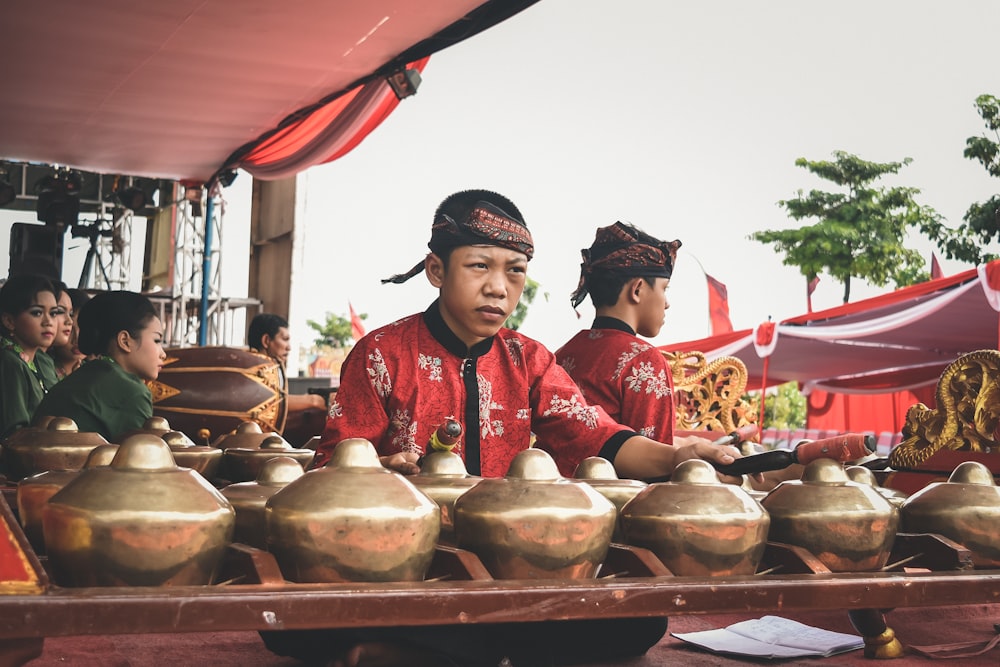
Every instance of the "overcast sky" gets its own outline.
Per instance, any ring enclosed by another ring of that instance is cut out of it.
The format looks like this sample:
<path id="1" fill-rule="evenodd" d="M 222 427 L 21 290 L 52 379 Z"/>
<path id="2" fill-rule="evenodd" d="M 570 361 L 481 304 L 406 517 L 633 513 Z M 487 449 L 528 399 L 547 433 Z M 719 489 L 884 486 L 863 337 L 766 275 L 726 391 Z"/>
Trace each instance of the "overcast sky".
<path id="1" fill-rule="evenodd" d="M 697 339 L 709 334 L 706 284 L 700 267 L 728 286 L 732 322 L 736 328 L 752 327 L 771 316 L 778 320 L 806 312 L 805 279 L 766 246 L 746 239 L 754 231 L 794 226 L 776 202 L 794 197 L 798 189 L 830 186 L 794 164 L 795 158 L 826 159 L 838 148 L 877 162 L 913 160 L 892 183 L 921 188 L 919 199 L 957 225 L 969 204 L 1000 192 L 1000 183 L 962 153 L 966 138 L 985 129 L 972 103 L 980 93 L 1000 94 L 995 27 L 1000 24 L 1000 1 L 840 0 L 836 2 L 727 0 L 697 2 L 544 0 L 509 21 L 430 58 L 420 89 L 359 147 L 337 162 L 310 170 L 301 177 L 305 207 L 303 255 L 293 277 L 292 334 L 301 343 L 313 338 L 305 319 L 323 319 L 326 312 L 346 314 L 349 299 L 372 328 L 424 308 L 436 295 L 423 277 L 402 285 L 380 285 L 379 279 L 408 269 L 425 254 L 432 214 L 441 199 L 460 188 L 489 188 L 510 197 L 522 211 L 535 238 L 536 253 L 528 272 L 542 287 L 521 331 L 555 349 L 593 318 L 587 301 L 578 320 L 568 301 L 578 279 L 580 248 L 590 245 L 596 228 L 623 219 L 659 237 L 684 242 L 667 297 L 672 305 L 658 343 Z M 226 293 L 245 295 L 246 225 L 250 178 L 244 173 L 226 193 Z M 816 309 L 839 305 L 843 286 L 824 275 L 813 299 Z M 854 283 L 854 300 L 887 291 Z M 969 268 L 944 260 L 945 274 Z"/>
<path id="2" fill-rule="evenodd" d="M 914 160 L 893 182 L 921 188 L 920 202 L 935 207 L 955 226 L 970 203 L 1000 192 L 1000 183 L 962 153 L 966 138 L 985 130 L 972 102 L 981 93 L 1000 94 L 994 26 L 1000 25 L 1000 3 L 989 0 L 947 3 L 924 1 L 753 2 L 732 0 L 701 2 L 546 0 L 475 38 L 432 57 L 419 90 L 351 155 L 306 173 L 306 242 L 292 317 L 321 319 L 327 311 L 344 314 L 350 299 L 371 328 L 423 308 L 435 295 L 423 277 L 402 285 L 380 285 L 379 279 L 405 270 L 425 254 L 433 209 L 449 192 L 472 187 L 496 189 L 520 207 L 535 238 L 537 252 L 528 269 L 550 299 L 536 299 L 522 330 L 555 349 L 594 315 L 588 301 L 578 320 L 568 302 L 579 276 L 580 248 L 590 245 L 596 228 L 624 219 L 661 238 L 684 241 L 668 295 L 672 305 L 658 343 L 708 336 L 707 288 L 700 267 L 727 285 L 734 327 L 751 327 L 771 316 L 777 320 L 806 312 L 805 281 L 796 268 L 783 266 L 770 247 L 746 239 L 754 231 L 794 225 L 775 202 L 795 196 L 797 189 L 831 186 L 793 164 L 796 158 L 825 159 L 838 148 L 874 161 Z M 824 275 L 813 299 L 816 309 L 839 305 L 843 287 Z M 854 283 L 856 299 L 883 292 Z M 943 261 L 946 274 L 969 267 Z"/>

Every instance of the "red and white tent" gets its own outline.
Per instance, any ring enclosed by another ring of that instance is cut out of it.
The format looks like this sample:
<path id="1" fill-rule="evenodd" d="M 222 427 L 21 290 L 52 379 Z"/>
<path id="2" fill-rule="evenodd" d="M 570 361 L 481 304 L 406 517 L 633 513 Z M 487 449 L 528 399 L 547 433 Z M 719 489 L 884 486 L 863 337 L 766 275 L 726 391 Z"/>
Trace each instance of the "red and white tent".
<path id="1" fill-rule="evenodd" d="M 723 356 L 737 356 L 747 365 L 750 390 L 796 380 L 807 394 L 819 390 L 840 394 L 881 394 L 934 387 L 942 371 L 962 354 L 979 349 L 997 349 L 1000 328 L 1000 260 L 973 269 L 853 303 L 723 335 L 666 345 L 661 348 L 672 352 L 701 351 L 709 360 Z"/>
<path id="2" fill-rule="evenodd" d="M 385 79 L 402 68 L 422 69 L 429 55 L 475 35 L 534 4 L 537 0 L 294 0 L 171 0 L 167 2 L 132 2 L 128 0 L 6 0 L 0 20 L 0 40 L 5 52 L 0 110 L 0 159 L 75 167 L 83 171 L 204 182 L 224 171 L 243 167 L 259 178 L 281 178 L 345 154 L 390 113 L 399 101 Z"/>

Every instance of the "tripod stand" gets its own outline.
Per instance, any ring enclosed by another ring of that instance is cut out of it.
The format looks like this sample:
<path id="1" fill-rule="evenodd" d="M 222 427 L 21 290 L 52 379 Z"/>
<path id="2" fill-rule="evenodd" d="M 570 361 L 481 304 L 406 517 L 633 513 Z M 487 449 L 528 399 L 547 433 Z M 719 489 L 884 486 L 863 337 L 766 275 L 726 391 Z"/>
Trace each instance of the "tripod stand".
<path id="1" fill-rule="evenodd" d="M 114 233 L 110 230 L 100 230 L 100 220 L 91 225 L 76 225 L 72 227 L 72 235 L 77 238 L 86 236 L 89 240 L 89 246 L 78 283 L 78 289 L 86 289 L 89 285 L 95 259 L 101 276 L 104 280 L 105 287 L 109 288 L 111 283 L 107 270 L 103 262 L 98 246 L 98 239 L 102 237 L 110 238 Z"/>

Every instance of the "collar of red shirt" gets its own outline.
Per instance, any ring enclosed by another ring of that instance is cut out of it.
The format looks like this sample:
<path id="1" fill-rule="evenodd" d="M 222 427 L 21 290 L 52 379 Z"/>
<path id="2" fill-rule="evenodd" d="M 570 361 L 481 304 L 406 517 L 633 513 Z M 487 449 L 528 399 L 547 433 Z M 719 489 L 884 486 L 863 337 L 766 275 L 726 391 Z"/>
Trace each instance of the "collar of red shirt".
<path id="1" fill-rule="evenodd" d="M 433 337 L 449 352 L 462 359 L 473 359 L 484 355 L 491 349 L 495 336 L 486 339 L 469 348 L 446 324 L 440 312 L 439 300 L 435 300 L 423 314 L 423 320 Z"/>

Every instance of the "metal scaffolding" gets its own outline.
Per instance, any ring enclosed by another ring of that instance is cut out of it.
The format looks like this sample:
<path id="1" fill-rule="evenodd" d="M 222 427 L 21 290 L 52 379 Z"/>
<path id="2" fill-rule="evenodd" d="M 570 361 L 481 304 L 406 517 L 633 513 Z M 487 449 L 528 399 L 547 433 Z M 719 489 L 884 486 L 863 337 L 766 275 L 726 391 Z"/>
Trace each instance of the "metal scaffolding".
<path id="1" fill-rule="evenodd" d="M 51 275 L 89 291 L 140 289 L 156 304 L 165 328 L 165 343 L 173 348 L 200 345 L 243 345 L 242 318 L 235 317 L 245 309 L 257 310 L 261 303 L 255 299 L 222 296 L 222 236 L 224 204 L 218 185 L 210 193 L 203 188 L 164 180 L 84 172 L 57 166 L 0 160 L 0 172 L 12 186 L 15 199 L 4 208 L 35 212 L 44 225 L 22 224 L 36 235 L 41 227 L 49 232 L 41 242 L 46 246 L 42 259 L 50 261 Z M 88 247 L 79 277 L 61 275 L 65 237 L 81 240 Z M 59 219 L 42 217 L 45 182 L 65 185 L 58 202 L 65 206 Z M 35 271 L 40 260 L 34 256 L 20 258 L 27 269 Z M 144 195 L 134 201 L 130 195 Z"/>
<path id="2" fill-rule="evenodd" d="M 240 310 L 260 306 L 256 299 L 226 297 L 221 294 L 222 258 L 221 248 L 224 207 L 216 204 L 222 200 L 218 191 L 206 193 L 201 188 L 193 189 L 178 185 L 179 195 L 175 204 L 174 266 L 172 288 L 170 295 L 149 295 L 159 306 L 165 329 L 165 343 L 173 348 L 200 345 L 242 346 L 244 336 L 242 327 L 237 331 L 235 325 L 235 316 Z"/>

